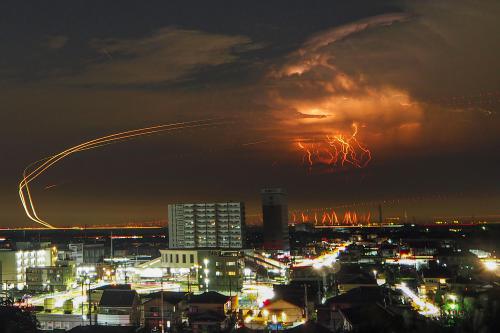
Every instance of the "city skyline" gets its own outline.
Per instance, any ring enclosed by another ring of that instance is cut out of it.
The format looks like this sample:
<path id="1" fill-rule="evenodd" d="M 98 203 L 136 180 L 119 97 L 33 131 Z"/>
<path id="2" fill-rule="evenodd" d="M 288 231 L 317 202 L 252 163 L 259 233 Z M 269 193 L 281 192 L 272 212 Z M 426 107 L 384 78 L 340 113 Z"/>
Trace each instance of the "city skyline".
<path id="1" fill-rule="evenodd" d="M 500 333 L 500 76 L 500 0 L 217 0 L 125 0 L 115 1 L 77 0 L 69 1 L 0 1 L 0 332 L 137 333 L 379 333 Z"/>
<path id="2" fill-rule="evenodd" d="M 4 33 L 0 66 L 0 100 L 4 122 L 0 134 L 1 171 L 0 176 L 0 228 L 39 226 L 27 217 L 18 193 L 24 169 L 34 162 L 107 135 L 182 122 L 207 121 L 207 126 L 160 132 L 88 146 L 72 151 L 29 184 L 39 218 L 55 226 L 122 225 L 131 222 L 167 220 L 167 205 L 177 202 L 214 202 L 231 200 L 245 202 L 248 224 L 259 224 L 261 187 L 287 188 L 289 212 L 317 209 L 359 210 L 359 214 L 376 214 L 381 203 L 387 216 L 422 222 L 445 217 L 499 221 L 500 184 L 499 129 L 500 92 L 499 67 L 500 49 L 494 39 L 500 28 L 497 18 L 500 5 L 494 0 L 483 1 L 480 6 L 469 0 L 429 2 L 356 0 L 348 3 L 337 1 L 298 2 L 278 1 L 269 4 L 241 3 L 153 2 L 149 7 L 125 0 L 119 7 L 94 1 L 89 4 L 13 4 L 0 12 L 0 27 Z"/>

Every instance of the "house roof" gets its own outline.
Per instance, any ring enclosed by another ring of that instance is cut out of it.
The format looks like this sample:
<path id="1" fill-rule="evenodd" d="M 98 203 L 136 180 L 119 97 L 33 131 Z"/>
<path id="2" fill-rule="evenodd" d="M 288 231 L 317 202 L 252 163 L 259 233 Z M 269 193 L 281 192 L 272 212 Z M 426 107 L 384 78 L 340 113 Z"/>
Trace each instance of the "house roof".
<path id="1" fill-rule="evenodd" d="M 134 301 L 137 296 L 137 292 L 134 290 L 117 290 L 109 289 L 104 291 L 100 301 L 99 306 L 106 307 L 130 307 L 133 305 Z"/>
<path id="2" fill-rule="evenodd" d="M 451 278 L 452 276 L 450 272 L 446 269 L 440 266 L 436 266 L 428 268 L 422 270 L 422 276 L 425 278 Z"/>
<path id="3" fill-rule="evenodd" d="M 374 303 L 383 300 L 383 296 L 382 289 L 377 286 L 372 287 L 360 287 L 352 289 L 345 293 L 331 298 L 326 301 L 327 304 L 352 303 Z"/>
<path id="4" fill-rule="evenodd" d="M 293 328 L 284 330 L 280 330 L 280 332 L 301 333 L 331 333 L 331 331 L 320 324 L 316 323 L 312 321 L 307 322 L 307 323 L 297 326 Z M 243 327 L 238 329 L 234 332 L 241 333 L 255 333 L 266 332 L 269 330 L 254 330 L 247 327 Z"/>
<path id="5" fill-rule="evenodd" d="M 273 288 L 275 295 L 274 299 L 282 299 L 284 300 L 302 307 L 305 301 L 305 289 L 303 283 L 292 283 L 288 285 L 274 285 Z M 318 290 L 317 284 L 315 283 L 313 284 L 308 284 L 307 291 L 307 295 L 309 303 L 317 300 Z"/>
<path id="6" fill-rule="evenodd" d="M 296 333 L 327 333 L 331 332 L 331 331 L 320 324 L 310 321 L 302 325 L 300 325 L 288 330 L 285 330 L 285 332 Z"/>
<path id="7" fill-rule="evenodd" d="M 267 309 L 280 309 L 284 307 L 282 306 L 286 306 L 287 308 L 292 307 L 301 307 L 301 304 L 294 303 L 282 298 L 278 298 L 280 299 L 275 299 L 270 301 L 269 303 L 264 305 L 264 308 Z"/>
<path id="8" fill-rule="evenodd" d="M 223 304 L 227 302 L 230 298 L 230 297 L 219 293 L 214 291 L 210 291 L 200 294 L 191 296 L 190 301 L 190 303 L 212 304 Z"/>
<path id="9" fill-rule="evenodd" d="M 372 324 L 376 322 L 381 323 L 386 322 L 390 322 L 394 319 L 394 314 L 376 304 L 367 305 L 349 308 L 340 310 L 343 316 L 354 326 L 363 324 L 368 322 Z"/>
<path id="10" fill-rule="evenodd" d="M 163 291 L 163 301 L 170 304 L 174 305 L 177 304 L 182 301 L 187 299 L 187 293 L 183 292 Z M 145 301 L 151 301 L 149 300 L 161 298 L 161 292 L 159 291 L 157 292 L 151 293 L 143 298 L 147 300 Z"/>
<path id="11" fill-rule="evenodd" d="M 136 331 L 136 327 L 116 326 L 103 326 L 93 325 L 91 326 L 77 326 L 67 332 L 72 333 L 132 333 Z"/>
<path id="12" fill-rule="evenodd" d="M 129 284 L 110 284 L 106 285 L 94 288 L 91 290 L 106 290 L 110 289 L 119 290 L 131 290 L 131 285 Z"/>
<path id="13" fill-rule="evenodd" d="M 366 284 L 370 285 L 371 284 L 375 286 L 377 285 L 377 283 L 374 277 L 375 276 L 363 274 L 356 274 L 354 275 L 348 275 L 340 276 L 338 279 L 338 283 L 341 284 Z"/>

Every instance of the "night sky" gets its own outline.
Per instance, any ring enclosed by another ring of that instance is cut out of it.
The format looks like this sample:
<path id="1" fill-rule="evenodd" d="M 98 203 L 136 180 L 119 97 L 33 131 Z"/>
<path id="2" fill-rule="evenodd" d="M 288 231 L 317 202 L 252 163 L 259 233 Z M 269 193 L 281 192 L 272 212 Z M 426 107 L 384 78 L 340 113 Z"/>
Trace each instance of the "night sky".
<path id="1" fill-rule="evenodd" d="M 35 226 L 25 215 L 17 190 L 25 166 L 88 140 L 121 131 L 174 122 L 216 119 L 211 126 L 150 135 L 70 155 L 30 183 L 38 214 L 54 225 L 91 225 L 166 220 L 169 202 L 234 200 L 246 202 L 249 222 L 258 222 L 260 187 L 279 186 L 288 189 L 290 210 L 348 205 L 348 209 L 374 212 L 381 201 L 387 216 L 407 216 L 417 221 L 452 216 L 500 217 L 500 19 L 499 0 L 397 1 L 350 0 L 312 1 L 182 1 L 2 1 L 0 5 L 0 227 Z M 370 151 L 372 159 L 359 167 L 351 164 L 329 165 L 323 153 L 312 157 L 312 167 L 298 142 L 312 149 L 332 149 L 331 138 L 348 137 L 355 132 L 359 147 Z"/>

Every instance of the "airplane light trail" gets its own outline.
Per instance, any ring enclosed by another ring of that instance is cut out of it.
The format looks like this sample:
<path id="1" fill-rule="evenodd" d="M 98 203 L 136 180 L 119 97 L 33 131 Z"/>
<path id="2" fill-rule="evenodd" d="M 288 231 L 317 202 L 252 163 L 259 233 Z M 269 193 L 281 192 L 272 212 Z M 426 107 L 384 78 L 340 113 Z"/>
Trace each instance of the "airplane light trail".
<path id="1" fill-rule="evenodd" d="M 32 163 L 25 168 L 22 179 L 19 184 L 19 196 L 25 212 L 29 219 L 50 229 L 56 228 L 38 216 L 30 190 L 29 183 L 37 178 L 52 166 L 69 155 L 86 150 L 98 148 L 102 146 L 119 142 L 123 140 L 161 132 L 179 130 L 221 124 L 221 122 L 216 122 L 212 119 L 204 120 L 172 123 L 148 127 L 121 132 L 105 136 L 85 142 L 67 149 L 52 156 L 41 159 Z M 34 169 L 28 172 L 33 166 L 37 166 Z"/>
<path id="2" fill-rule="evenodd" d="M 356 137 L 358 133 L 358 125 L 354 122 L 352 125 L 353 131 L 351 135 L 337 134 L 333 136 L 327 135 L 326 138 L 318 142 L 306 143 L 302 140 L 296 140 L 299 149 L 303 151 L 303 162 L 311 167 L 316 164 L 325 165 L 332 167 L 344 167 L 347 163 L 357 168 L 362 168 L 366 167 L 372 158 L 370 150 L 360 143 Z"/>

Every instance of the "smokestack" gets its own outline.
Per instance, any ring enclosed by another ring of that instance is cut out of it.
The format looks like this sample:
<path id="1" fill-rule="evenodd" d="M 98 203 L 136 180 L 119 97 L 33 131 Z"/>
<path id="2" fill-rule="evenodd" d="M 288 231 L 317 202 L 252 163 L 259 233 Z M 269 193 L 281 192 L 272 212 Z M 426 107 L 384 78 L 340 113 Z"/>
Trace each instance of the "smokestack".
<path id="1" fill-rule="evenodd" d="M 381 204 L 378 205 L 379 215 L 379 223 L 382 224 L 383 222 L 382 208 Z"/>

